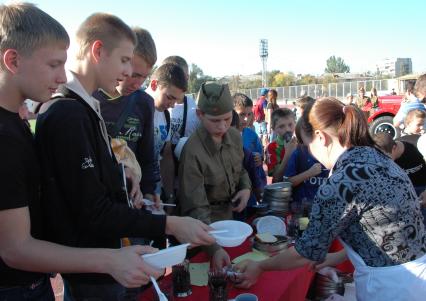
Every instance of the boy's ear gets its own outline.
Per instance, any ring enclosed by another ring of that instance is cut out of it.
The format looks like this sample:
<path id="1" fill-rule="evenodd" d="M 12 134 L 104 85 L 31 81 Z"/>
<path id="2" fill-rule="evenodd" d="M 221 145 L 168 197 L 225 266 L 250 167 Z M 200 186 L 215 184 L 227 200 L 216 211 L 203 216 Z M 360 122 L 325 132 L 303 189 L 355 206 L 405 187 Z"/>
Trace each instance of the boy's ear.
<path id="1" fill-rule="evenodd" d="M 97 63 L 100 60 L 101 52 L 102 51 L 104 46 L 102 41 L 101 40 L 97 40 L 93 42 L 91 49 L 91 55 L 95 60 Z"/>
<path id="2" fill-rule="evenodd" d="M 158 85 L 158 81 L 156 79 L 152 79 L 150 83 L 151 90 L 155 92 L 157 89 Z"/>
<path id="3" fill-rule="evenodd" d="M 17 73 L 18 65 L 19 56 L 17 50 L 13 49 L 8 49 L 4 52 L 3 57 L 3 63 L 6 68 L 13 74 Z"/>

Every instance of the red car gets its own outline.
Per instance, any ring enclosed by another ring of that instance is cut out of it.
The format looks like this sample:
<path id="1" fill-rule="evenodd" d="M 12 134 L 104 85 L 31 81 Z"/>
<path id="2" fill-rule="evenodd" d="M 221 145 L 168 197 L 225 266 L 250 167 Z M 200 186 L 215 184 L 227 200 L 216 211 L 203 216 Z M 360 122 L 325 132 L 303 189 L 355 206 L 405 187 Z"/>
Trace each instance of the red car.
<path id="1" fill-rule="evenodd" d="M 369 127 L 370 134 L 373 135 L 380 132 L 386 132 L 392 135 L 394 139 L 400 137 L 400 129 L 395 127 L 393 124 L 393 118 L 397 113 L 400 107 L 401 103 L 403 99 L 403 95 L 388 95 L 386 96 L 380 96 L 378 99 L 378 107 L 371 111 L 368 119 Z"/>

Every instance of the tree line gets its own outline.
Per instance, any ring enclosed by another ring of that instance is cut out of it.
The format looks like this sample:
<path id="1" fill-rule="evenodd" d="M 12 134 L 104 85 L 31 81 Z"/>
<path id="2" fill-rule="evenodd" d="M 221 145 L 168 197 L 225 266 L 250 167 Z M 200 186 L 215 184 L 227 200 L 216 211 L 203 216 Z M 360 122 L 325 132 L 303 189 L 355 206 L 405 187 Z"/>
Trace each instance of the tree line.
<path id="1" fill-rule="evenodd" d="M 326 66 L 324 70 L 324 74 L 320 76 L 316 76 L 311 74 L 301 74 L 297 75 L 292 72 L 283 72 L 279 70 L 274 70 L 267 72 L 267 81 L 269 87 L 278 87 L 299 85 L 318 84 L 328 85 L 327 84 L 339 81 L 335 74 L 340 73 L 350 73 L 350 68 L 341 57 L 337 57 L 333 55 L 328 58 L 326 62 Z M 212 80 L 220 80 L 229 84 L 231 90 L 235 91 L 241 89 L 245 89 L 258 88 L 262 86 L 261 71 L 255 75 L 259 75 L 253 79 L 244 79 L 242 76 L 238 75 L 220 79 L 204 74 L 203 70 L 195 64 L 191 64 L 189 77 L 188 90 L 189 93 L 197 93 L 202 83 Z M 373 76 L 372 72 L 367 72 L 366 76 Z"/>

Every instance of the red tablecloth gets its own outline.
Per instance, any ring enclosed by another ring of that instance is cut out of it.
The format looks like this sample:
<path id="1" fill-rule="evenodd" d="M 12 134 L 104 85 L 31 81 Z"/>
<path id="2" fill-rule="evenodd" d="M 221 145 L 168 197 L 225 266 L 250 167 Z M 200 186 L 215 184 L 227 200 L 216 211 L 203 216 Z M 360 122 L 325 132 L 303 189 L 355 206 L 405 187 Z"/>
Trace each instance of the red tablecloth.
<path id="1" fill-rule="evenodd" d="M 257 295 L 260 301 L 304 301 L 312 279 L 313 273 L 306 268 L 301 268 L 289 271 L 276 271 L 263 273 L 256 284 L 247 290 L 243 290 L 235 288 L 230 289 L 229 298 L 234 298 L 238 295 L 247 292 Z M 175 297 L 175 300 L 190 301 L 207 301 L 209 292 L 207 286 L 202 287 L 192 286 L 192 295 L 184 298 L 179 298 Z M 252 250 L 248 239 L 245 243 L 238 247 L 232 248 L 225 248 L 232 259 Z M 152 288 L 141 294 L 139 301 L 148 301 L 153 300 Z M 190 262 L 207 262 L 209 257 L 204 253 L 198 253 Z"/>

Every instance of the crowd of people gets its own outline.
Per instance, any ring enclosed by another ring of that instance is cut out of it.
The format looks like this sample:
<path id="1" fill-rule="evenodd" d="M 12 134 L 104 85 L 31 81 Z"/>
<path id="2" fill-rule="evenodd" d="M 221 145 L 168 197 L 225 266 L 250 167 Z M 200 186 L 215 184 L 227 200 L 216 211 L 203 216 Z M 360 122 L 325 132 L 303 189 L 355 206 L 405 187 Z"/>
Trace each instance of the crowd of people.
<path id="1" fill-rule="evenodd" d="M 205 251 L 210 256 L 212 266 L 219 269 L 231 264 L 229 255 L 208 232 L 213 221 L 233 219 L 246 221 L 255 213 L 254 207 L 261 202 L 268 175 L 275 182 L 290 181 L 293 187 L 292 211 L 303 206 L 310 208 L 308 228 L 289 250 L 262 262 L 244 261 L 238 265 L 240 287 L 250 287 L 265 270 L 290 269 L 309 264 L 314 268 L 333 266 L 348 258 L 354 263 L 358 300 L 420 300 L 426 288 L 426 235 L 421 207 L 426 205 L 426 149 L 423 129 L 425 118 L 426 75 L 420 76 L 397 116 L 404 125 L 403 136 L 396 140 L 385 133 L 369 136 L 366 114 L 379 102 L 376 90 L 367 98 L 363 87 L 355 104 L 328 97 L 316 99 L 304 95 L 296 100 L 296 111 L 278 106 L 276 90 L 263 88 L 255 102 L 243 93 L 231 94 L 228 85 L 217 82 L 203 82 L 196 99 L 184 94 L 188 90 L 189 69 L 186 60 L 178 55 L 169 56 L 153 70 L 157 60 L 156 45 L 149 32 L 139 27 L 131 28 L 115 15 L 96 13 L 88 17 L 77 30 L 75 41 L 78 45 L 73 64 L 68 71 L 64 71 L 70 39 L 64 26 L 31 3 L 0 5 L 0 136 L 2 140 L 0 179 L 0 300 L 55 300 L 49 280 L 51 273 L 61 273 L 64 283 L 66 301 L 89 300 L 119 300 L 135 297 L 152 276 L 158 278 L 165 272 L 147 265 L 139 255 L 155 252 L 172 244 L 188 242 L 195 248 L 190 252 Z M 36 127 L 31 129 L 27 121 L 26 103 L 28 99 L 38 103 L 33 113 L 37 116 Z M 334 239 L 340 239 L 346 249 L 338 253 L 327 253 Z M 176 204 L 175 209 L 163 210 L 162 203 Z M 384 294 L 377 297 L 377 288 Z"/>

